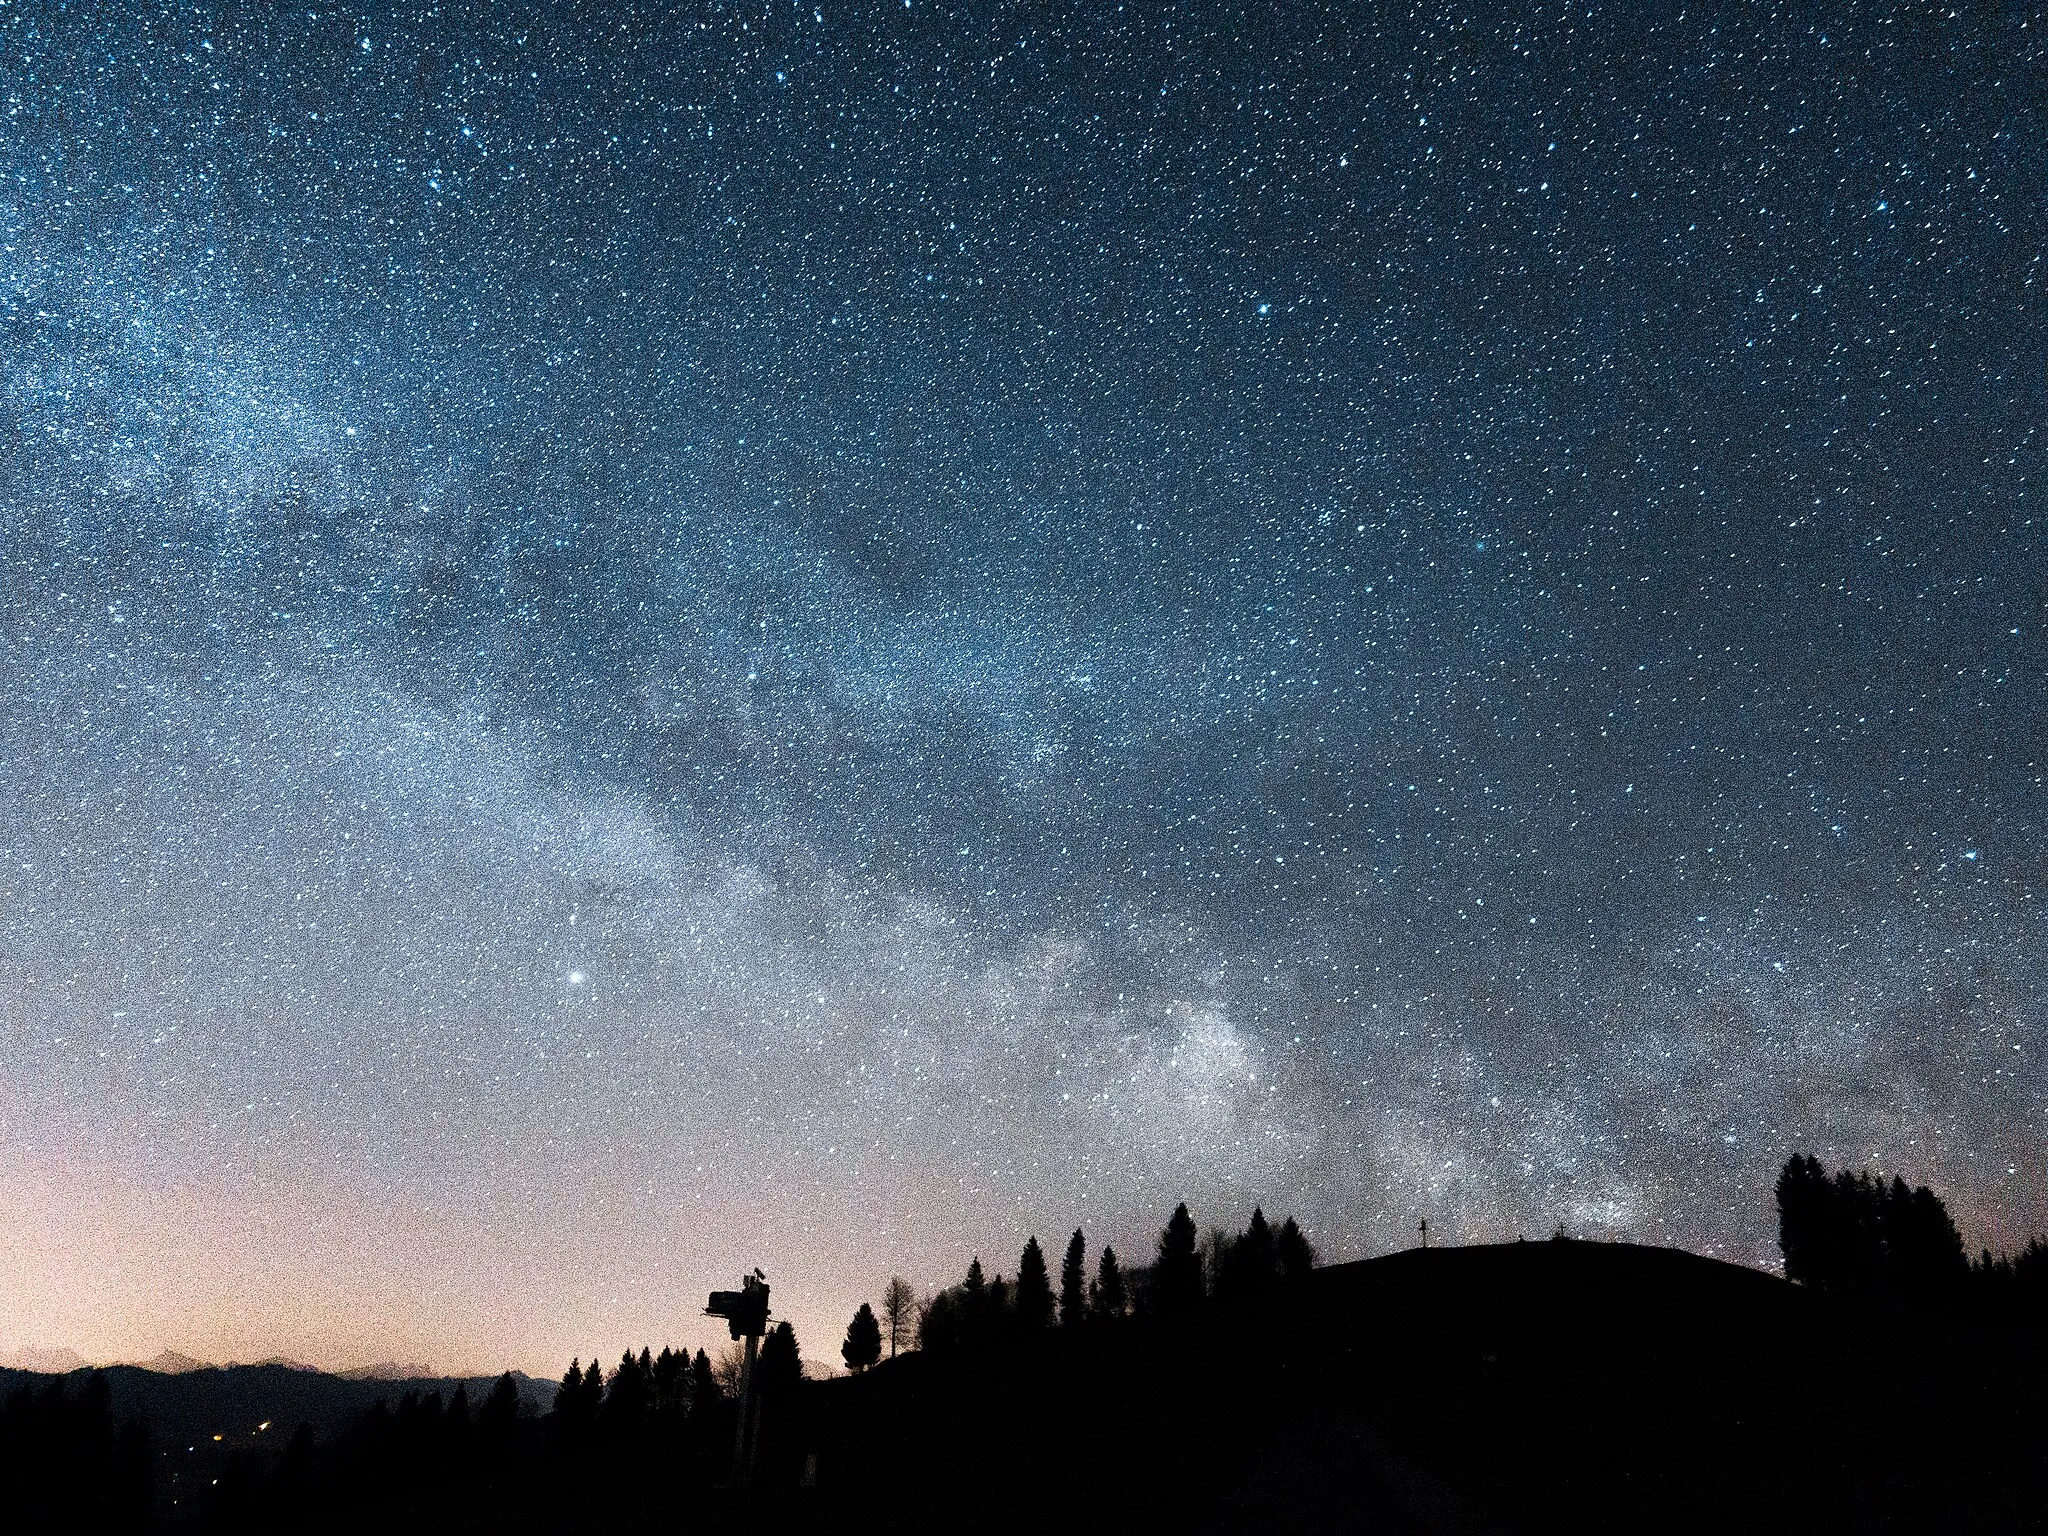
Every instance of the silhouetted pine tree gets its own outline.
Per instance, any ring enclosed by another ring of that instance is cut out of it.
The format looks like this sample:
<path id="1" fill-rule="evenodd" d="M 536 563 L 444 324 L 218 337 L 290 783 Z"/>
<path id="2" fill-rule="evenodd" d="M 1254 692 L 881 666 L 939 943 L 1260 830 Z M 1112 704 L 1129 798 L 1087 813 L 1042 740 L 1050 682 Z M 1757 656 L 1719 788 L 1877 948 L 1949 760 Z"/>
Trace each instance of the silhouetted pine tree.
<path id="1" fill-rule="evenodd" d="M 1922 1304 L 1954 1297 L 1968 1277 L 1969 1267 L 1961 1239 L 1942 1201 L 1923 1185 L 1908 1191 L 1902 1179 L 1895 1179 L 1887 1200 L 1886 1248 L 1892 1283 L 1903 1297 Z"/>
<path id="2" fill-rule="evenodd" d="M 638 1432 L 644 1423 L 648 1405 L 650 1383 L 643 1372 L 640 1359 L 627 1349 L 613 1375 L 602 1407 L 602 1422 L 613 1437 L 628 1437 Z"/>
<path id="3" fill-rule="evenodd" d="M 803 1380 L 799 1345 L 792 1326 L 787 1320 L 777 1323 L 764 1340 L 756 1370 L 756 1391 L 758 1422 L 754 1468 L 756 1480 L 771 1484 L 794 1481 L 794 1459 L 801 1455 L 798 1394 Z"/>
<path id="4" fill-rule="evenodd" d="M 1277 1278 L 1278 1266 L 1275 1239 L 1260 1207 L 1255 1206 L 1251 1220 L 1236 1246 L 1241 1250 L 1241 1261 L 1259 1286 L 1267 1285 Z"/>
<path id="5" fill-rule="evenodd" d="M 1316 1259 L 1315 1249 L 1291 1216 L 1284 1220 L 1276 1238 L 1276 1252 L 1281 1278 L 1289 1283 L 1304 1279 L 1315 1267 Z"/>
<path id="6" fill-rule="evenodd" d="M 1986 1248 L 1971 1266 L 1970 1288 L 1979 1305 L 1993 1311 L 2039 1316 L 2048 1306 L 2048 1245 L 2036 1237 L 2019 1253 L 1995 1256 Z"/>
<path id="7" fill-rule="evenodd" d="M 700 1348 L 693 1359 L 690 1372 L 689 1411 L 693 1418 L 715 1409 L 722 1400 L 714 1369 L 705 1351 Z"/>
<path id="8" fill-rule="evenodd" d="M 1184 1315 L 1199 1306 L 1203 1296 L 1203 1282 L 1196 1227 L 1183 1203 L 1177 1207 L 1160 1237 L 1154 1275 L 1154 1303 L 1160 1315 L 1170 1317 Z"/>
<path id="9" fill-rule="evenodd" d="M 851 1320 L 841 1350 L 842 1356 L 849 1370 L 859 1374 L 880 1360 L 882 1343 L 880 1326 L 869 1304 L 862 1302 Z"/>
<path id="10" fill-rule="evenodd" d="M 759 1387 L 770 1392 L 793 1391 L 802 1380 L 802 1367 L 798 1342 L 791 1324 L 786 1320 L 776 1323 L 763 1342 L 757 1367 Z"/>
<path id="11" fill-rule="evenodd" d="M 508 1370 L 499 1377 L 478 1413 L 477 1422 L 479 1437 L 489 1446 L 501 1446 L 510 1440 L 519 1415 L 520 1403 L 516 1381 Z"/>
<path id="12" fill-rule="evenodd" d="M 1029 1335 L 1039 1333 L 1052 1324 L 1054 1309 L 1054 1301 L 1043 1252 L 1035 1236 L 1030 1236 L 1020 1256 L 1013 1308 L 1017 1326 Z"/>
<path id="13" fill-rule="evenodd" d="M 591 1364 L 585 1371 L 582 1384 L 582 1404 L 580 1412 L 585 1423 L 596 1423 L 605 1395 L 605 1377 L 600 1362 L 600 1357 L 594 1354 Z"/>
<path id="14" fill-rule="evenodd" d="M 442 1434 L 444 1445 L 444 1460 L 460 1464 L 466 1460 L 470 1451 L 473 1432 L 472 1416 L 466 1383 L 458 1383 L 443 1417 Z"/>
<path id="15" fill-rule="evenodd" d="M 572 1359 L 571 1365 L 564 1374 L 556 1395 L 553 1407 L 554 1414 L 565 1423 L 579 1419 L 585 1400 L 583 1389 L 583 1374 L 579 1361 Z"/>
<path id="16" fill-rule="evenodd" d="M 964 1345 L 981 1345 L 992 1335 L 1000 1308 L 1000 1298 L 992 1296 L 977 1255 L 971 1261 L 965 1280 L 959 1290 L 957 1330 L 958 1342 Z"/>
<path id="17" fill-rule="evenodd" d="M 1064 1327 L 1075 1327 L 1085 1320 L 1088 1309 L 1085 1268 L 1085 1241 L 1081 1230 L 1076 1228 L 1067 1246 L 1063 1260 L 1059 1296 L 1059 1322 Z"/>
<path id="18" fill-rule="evenodd" d="M 1777 1181 L 1776 1192 L 1784 1273 L 1789 1282 L 1823 1287 L 1826 1264 L 1824 1226 L 1828 1223 L 1832 1192 L 1824 1169 L 1817 1159 L 1796 1154 L 1788 1160 Z"/>
<path id="19" fill-rule="evenodd" d="M 1279 1279 L 1279 1266 L 1275 1240 L 1260 1208 L 1255 1207 L 1250 1225 L 1234 1239 L 1217 1245 L 1218 1260 L 1214 1278 L 1217 1297 L 1236 1305 L 1257 1306 L 1268 1300 Z"/>
<path id="20" fill-rule="evenodd" d="M 923 1306 L 918 1319 L 918 1347 L 927 1353 L 940 1355 L 954 1352 L 966 1341 L 962 1317 L 963 1303 L 959 1290 L 947 1289 L 937 1293 Z"/>
<path id="21" fill-rule="evenodd" d="M 662 1425 L 672 1429 L 685 1419 L 688 1406 L 688 1355 L 666 1346 L 653 1361 L 649 1372 L 651 1416 Z"/>
<path id="22" fill-rule="evenodd" d="M 1100 1257 L 1097 1279 L 1091 1284 L 1091 1312 L 1096 1319 L 1108 1321 L 1118 1320 L 1124 1317 L 1128 1309 L 1128 1294 L 1121 1270 L 1113 1247 L 1105 1246 Z"/>

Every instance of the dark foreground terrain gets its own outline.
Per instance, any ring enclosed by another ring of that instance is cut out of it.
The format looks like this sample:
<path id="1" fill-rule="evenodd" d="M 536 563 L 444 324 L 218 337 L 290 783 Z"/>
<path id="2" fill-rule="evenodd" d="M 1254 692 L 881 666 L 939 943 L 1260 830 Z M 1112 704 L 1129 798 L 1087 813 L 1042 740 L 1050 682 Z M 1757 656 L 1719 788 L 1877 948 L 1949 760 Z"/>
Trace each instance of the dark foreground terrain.
<path id="1" fill-rule="evenodd" d="M 2048 1407 L 2041 1332 L 1837 1305 L 1767 1275 L 1670 1250 L 1603 1244 L 1544 1242 L 1408 1253 L 1320 1270 L 1264 1317 L 1202 1317 L 1177 1330 L 1134 1330 L 1107 1341 L 1064 1341 L 991 1370 L 915 1358 L 816 1390 L 820 1493 L 832 1502 L 884 1500 L 912 1526 L 936 1530 L 1089 1527 L 1513 1532 L 1522 1530 L 1839 1531 L 2013 1530 L 2048 1524 Z"/>
<path id="2" fill-rule="evenodd" d="M 757 1488 L 721 1490 L 732 1416 L 707 1413 L 691 1432 L 608 1442 L 543 1415 L 467 1427 L 460 1457 L 437 1460 L 393 1428 L 403 1414 L 349 1430 L 331 1410 L 295 1443 L 251 1439 L 221 1464 L 203 1498 L 170 1509 L 157 1485 L 154 1524 L 196 1530 L 684 1530 L 801 1531 L 1330 1530 L 1406 1532 L 2023 1530 L 2048 1525 L 2048 1422 L 2042 1331 L 2015 1321 L 1837 1303 L 1766 1275 L 1673 1251 L 1620 1245 L 1547 1242 L 1407 1253 L 1319 1270 L 1256 1310 L 1208 1308 L 1175 1322 L 1137 1320 L 944 1356 L 907 1355 L 858 1377 L 804 1384 L 764 1429 Z M 73 1529 L 135 1515 L 73 1504 L 36 1528 Z M 230 1411 L 282 1423 L 290 1406 L 249 1399 Z"/>

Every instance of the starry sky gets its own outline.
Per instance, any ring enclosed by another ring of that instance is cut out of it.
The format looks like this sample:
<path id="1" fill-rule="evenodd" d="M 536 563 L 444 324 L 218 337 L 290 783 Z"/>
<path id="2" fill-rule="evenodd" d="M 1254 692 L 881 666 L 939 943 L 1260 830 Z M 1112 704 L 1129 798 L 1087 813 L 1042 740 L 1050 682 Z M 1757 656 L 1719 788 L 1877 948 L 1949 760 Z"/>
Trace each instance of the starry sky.
<path id="1" fill-rule="evenodd" d="M 1328 1258 L 1522 1233 L 1630 1237 L 1775 1265 L 1771 1179 L 1794 1149 L 1944 1189 L 1973 1248 L 2039 1233 L 2048 1196 L 2043 414 L 2048 405 L 2048 62 L 2032 7 L 967 3 L 85 5 L 3 0 L 0 50 L 0 1346 L 557 1372 L 593 1347 L 710 1341 L 702 1294 L 760 1263 L 815 1357 L 894 1270 L 926 1288 L 1079 1226 L 1140 1255 L 1177 1199 L 1206 1227 L 1293 1211 Z"/>

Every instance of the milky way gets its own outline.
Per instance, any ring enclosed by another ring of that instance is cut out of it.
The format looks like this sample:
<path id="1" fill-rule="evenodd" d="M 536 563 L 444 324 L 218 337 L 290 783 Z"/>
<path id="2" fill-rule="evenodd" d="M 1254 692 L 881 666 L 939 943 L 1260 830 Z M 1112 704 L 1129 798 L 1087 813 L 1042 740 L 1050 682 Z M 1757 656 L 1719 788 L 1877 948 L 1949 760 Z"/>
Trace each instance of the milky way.
<path id="1" fill-rule="evenodd" d="M 816 1357 L 893 1269 L 927 1287 L 1079 1226 L 1139 1254 L 1179 1198 L 1208 1226 L 1291 1210 L 1333 1258 L 1446 1236 L 1614 1235 L 1775 1262 L 1770 1180 L 1795 1149 L 1946 1189 L 1973 1244 L 2023 1241 L 2048 1200 L 2042 759 L 2048 738 L 2043 467 L 2048 85 L 2025 9 L 1641 20 L 1636 8 L 925 4 L 622 7 L 65 7 L 0 5 L 0 1315 L 22 1342 L 119 1353 L 560 1366 L 591 1348 L 702 1339 L 701 1293 L 758 1262 Z"/>

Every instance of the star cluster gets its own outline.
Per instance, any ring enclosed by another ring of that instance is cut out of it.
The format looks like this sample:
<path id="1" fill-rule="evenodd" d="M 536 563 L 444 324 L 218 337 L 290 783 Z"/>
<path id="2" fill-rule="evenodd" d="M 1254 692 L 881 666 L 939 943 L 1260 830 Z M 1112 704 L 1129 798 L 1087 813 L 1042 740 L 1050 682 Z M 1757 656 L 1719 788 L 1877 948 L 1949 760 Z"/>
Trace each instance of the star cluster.
<path id="1" fill-rule="evenodd" d="M 0 12 L 0 1110 L 0 1309 L 45 1345 L 551 1367 L 597 1343 L 696 1338 L 698 1293 L 759 1262 L 814 1347 L 894 1268 L 928 1285 L 1076 1225 L 1139 1253 L 1176 1199 L 1216 1224 L 1288 1209 L 1331 1257 L 1382 1251 L 1416 1226 L 1472 1241 L 1563 1227 L 1773 1261 L 1769 1181 L 1793 1149 L 1904 1173 L 1948 1190 L 1972 1244 L 2024 1241 L 2044 1204 L 2044 540 L 2044 58 L 2024 12 L 1645 14 L 1633 7 L 789 4 L 86 7 L 8 0 Z"/>

